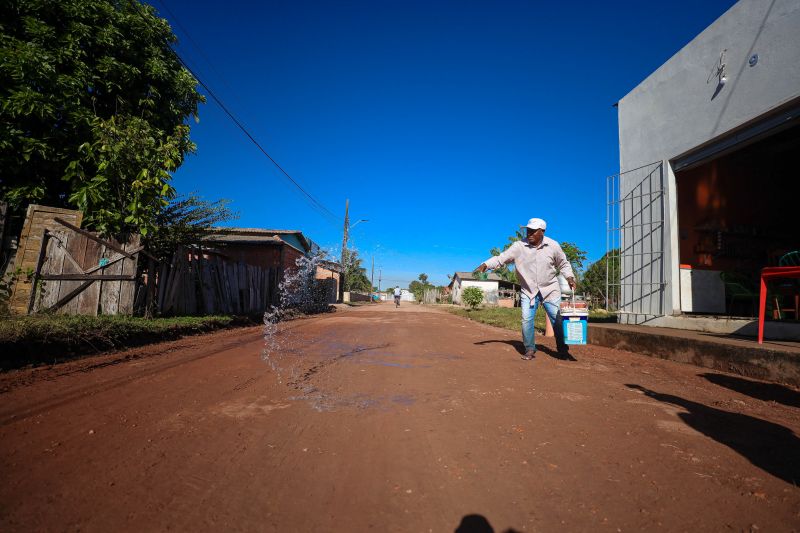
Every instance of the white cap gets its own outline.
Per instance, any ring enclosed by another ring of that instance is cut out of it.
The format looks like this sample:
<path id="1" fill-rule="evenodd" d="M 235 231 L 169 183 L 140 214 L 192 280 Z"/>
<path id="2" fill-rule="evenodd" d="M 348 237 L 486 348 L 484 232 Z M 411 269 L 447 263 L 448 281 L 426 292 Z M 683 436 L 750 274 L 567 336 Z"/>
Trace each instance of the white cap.
<path id="1" fill-rule="evenodd" d="M 526 226 L 519 226 L 522 227 L 526 227 L 530 229 L 535 230 L 539 229 L 546 230 L 546 223 L 543 219 L 537 218 L 531 218 L 528 222 Z"/>

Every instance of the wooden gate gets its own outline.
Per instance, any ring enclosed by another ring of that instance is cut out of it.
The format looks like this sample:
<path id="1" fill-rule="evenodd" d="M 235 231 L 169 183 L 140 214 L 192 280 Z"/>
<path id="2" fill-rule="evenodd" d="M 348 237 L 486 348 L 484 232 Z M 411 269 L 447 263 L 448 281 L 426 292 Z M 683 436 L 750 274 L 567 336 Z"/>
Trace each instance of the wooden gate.
<path id="1" fill-rule="evenodd" d="M 35 271 L 35 287 L 30 297 L 29 313 L 45 311 L 67 314 L 96 315 L 133 314 L 137 279 L 138 254 L 142 251 L 139 235 L 133 235 L 127 243 L 121 243 L 115 240 L 100 238 L 97 234 L 83 230 L 59 218 L 54 218 L 64 229 L 45 232 L 38 264 Z"/>

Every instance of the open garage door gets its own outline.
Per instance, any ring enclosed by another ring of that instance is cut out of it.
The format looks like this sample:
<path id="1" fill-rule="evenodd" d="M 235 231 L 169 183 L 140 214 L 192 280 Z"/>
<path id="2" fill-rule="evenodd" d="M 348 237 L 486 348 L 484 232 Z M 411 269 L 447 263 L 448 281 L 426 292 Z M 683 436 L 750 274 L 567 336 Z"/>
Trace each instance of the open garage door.
<path id="1" fill-rule="evenodd" d="M 687 270 L 696 278 L 700 275 L 713 284 L 681 285 L 681 309 L 686 312 L 746 317 L 756 317 L 761 268 L 780 265 L 783 257 L 800 249 L 800 233 L 798 229 L 798 166 L 800 150 L 800 123 L 774 129 L 771 135 L 760 137 L 756 142 L 740 143 L 733 149 L 717 153 L 716 157 L 684 167 L 676 173 L 679 251 L 682 277 Z M 798 320 L 797 285 L 789 280 L 770 287 L 767 312 L 767 318 Z M 707 301 L 713 298 L 713 305 L 695 306 L 698 295 Z"/>

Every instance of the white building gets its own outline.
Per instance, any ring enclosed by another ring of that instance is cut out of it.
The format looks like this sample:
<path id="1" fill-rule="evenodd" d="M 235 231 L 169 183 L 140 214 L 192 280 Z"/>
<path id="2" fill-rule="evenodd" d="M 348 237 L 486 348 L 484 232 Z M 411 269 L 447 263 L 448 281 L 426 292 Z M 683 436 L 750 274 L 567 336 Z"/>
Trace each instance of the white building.
<path id="1" fill-rule="evenodd" d="M 617 250 L 622 279 L 615 293 L 623 322 L 751 333 L 760 268 L 776 265 L 786 252 L 800 249 L 798 155 L 800 151 L 800 2 L 796 0 L 741 0 L 618 102 L 620 174 L 609 178 L 609 250 Z M 727 319 L 731 316 L 748 317 L 747 321 Z M 685 317 L 718 317 L 686 321 Z"/>
<path id="2" fill-rule="evenodd" d="M 492 273 L 488 273 L 484 274 L 486 279 L 476 278 L 474 274 L 470 272 L 455 272 L 449 285 L 451 291 L 452 301 L 455 304 L 462 304 L 462 294 L 464 289 L 468 287 L 478 287 L 484 292 L 484 303 L 491 306 L 513 307 L 515 301 L 514 294 L 517 292 L 518 286 L 510 282 L 504 280 L 496 274 Z"/>

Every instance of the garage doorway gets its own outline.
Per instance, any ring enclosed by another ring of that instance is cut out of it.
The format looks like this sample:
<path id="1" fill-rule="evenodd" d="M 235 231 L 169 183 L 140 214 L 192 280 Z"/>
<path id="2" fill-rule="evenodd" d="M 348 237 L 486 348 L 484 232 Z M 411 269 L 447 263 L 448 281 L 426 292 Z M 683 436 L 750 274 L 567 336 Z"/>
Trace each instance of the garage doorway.
<path id="1" fill-rule="evenodd" d="M 767 266 L 777 266 L 780 259 L 790 251 L 800 250 L 800 149 L 800 125 L 796 124 L 779 132 L 714 158 L 676 172 L 679 252 L 681 271 L 681 310 L 686 313 L 719 314 L 742 317 L 757 316 L 760 270 Z M 767 317 L 773 317 L 787 298 L 793 299 L 798 285 L 790 280 L 773 289 L 768 302 Z M 779 318 L 798 319 L 796 311 Z"/>

